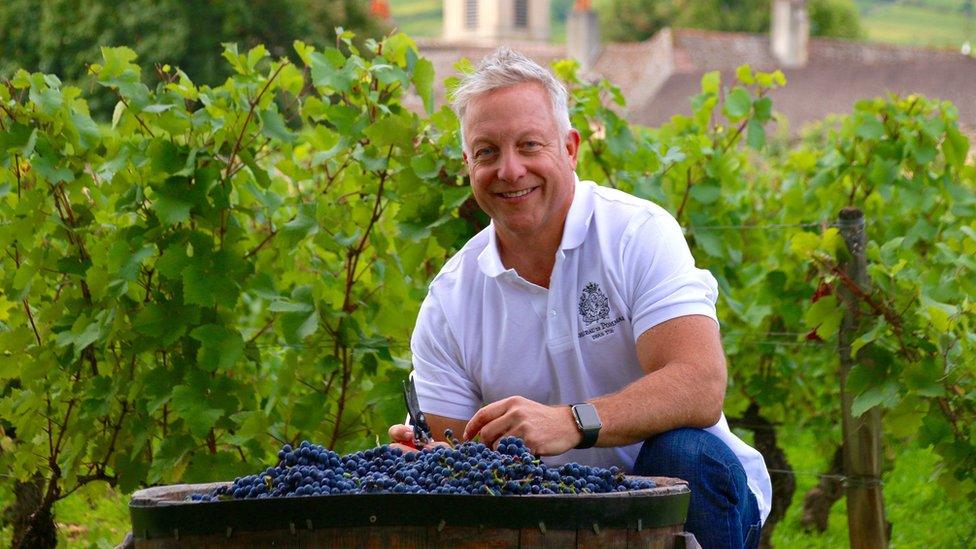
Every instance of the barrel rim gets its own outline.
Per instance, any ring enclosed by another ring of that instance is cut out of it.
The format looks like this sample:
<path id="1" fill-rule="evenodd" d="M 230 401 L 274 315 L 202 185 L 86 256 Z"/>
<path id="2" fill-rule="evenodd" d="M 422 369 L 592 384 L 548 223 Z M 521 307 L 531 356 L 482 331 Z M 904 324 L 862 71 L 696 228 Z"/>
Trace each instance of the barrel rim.
<path id="1" fill-rule="evenodd" d="M 130 506 L 151 507 L 188 504 L 219 503 L 224 502 L 205 502 L 185 501 L 186 497 L 192 494 L 208 493 L 217 488 L 229 486 L 234 483 L 228 481 L 197 484 L 179 484 L 150 487 L 135 491 L 130 499 Z M 479 494 L 470 494 L 471 497 L 536 497 L 549 498 L 612 497 L 631 496 L 637 494 L 657 495 L 658 496 L 682 493 L 688 491 L 687 482 L 680 479 L 668 477 L 650 477 L 631 475 L 625 477 L 632 480 L 650 480 L 655 483 L 655 488 L 619 492 L 576 494 L 544 494 L 506 495 L 502 496 Z M 336 497 L 336 495 L 328 495 L 312 496 L 292 496 L 295 497 L 321 497 L 325 498 Z M 423 494 L 433 496 L 440 496 L 448 494 Z M 364 494 L 349 494 L 353 495 L 366 495 Z"/>

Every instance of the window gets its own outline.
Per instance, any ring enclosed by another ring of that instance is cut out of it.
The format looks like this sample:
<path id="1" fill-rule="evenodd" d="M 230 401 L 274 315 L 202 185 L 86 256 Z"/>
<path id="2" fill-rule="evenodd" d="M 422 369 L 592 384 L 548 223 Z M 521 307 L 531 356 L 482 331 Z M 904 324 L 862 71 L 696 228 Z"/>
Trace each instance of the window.
<path id="1" fill-rule="evenodd" d="M 465 27 L 472 29 L 478 27 L 478 0 L 466 0 L 465 5 Z"/>
<path id="2" fill-rule="evenodd" d="M 528 0 L 515 0 L 515 12 L 514 17 L 515 27 L 520 28 L 526 28 L 528 25 Z"/>

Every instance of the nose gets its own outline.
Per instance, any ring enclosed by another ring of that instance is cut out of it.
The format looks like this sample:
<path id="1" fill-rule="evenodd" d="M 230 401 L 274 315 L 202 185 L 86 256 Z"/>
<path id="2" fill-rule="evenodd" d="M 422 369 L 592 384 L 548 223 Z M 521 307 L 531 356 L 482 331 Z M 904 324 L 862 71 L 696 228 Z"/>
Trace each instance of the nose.
<path id="1" fill-rule="evenodd" d="M 498 170 L 497 176 L 499 180 L 510 182 L 517 182 L 527 171 L 524 165 L 523 160 L 516 150 L 506 150 L 500 154 Z"/>

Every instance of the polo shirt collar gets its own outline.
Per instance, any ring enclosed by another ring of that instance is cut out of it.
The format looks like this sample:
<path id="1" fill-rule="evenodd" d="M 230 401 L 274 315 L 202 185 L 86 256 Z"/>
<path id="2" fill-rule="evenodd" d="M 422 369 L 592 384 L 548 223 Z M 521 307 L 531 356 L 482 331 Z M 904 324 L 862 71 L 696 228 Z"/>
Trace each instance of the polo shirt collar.
<path id="1" fill-rule="evenodd" d="M 486 229 L 488 233 L 488 243 L 481 252 L 478 257 L 478 263 L 481 270 L 486 276 L 493 278 L 499 276 L 507 270 L 501 261 L 498 251 L 497 237 L 493 220 Z"/>
<path id="2" fill-rule="evenodd" d="M 589 181 L 581 182 L 574 172 L 575 188 L 573 200 L 565 222 L 560 248 L 564 250 L 572 249 L 581 245 L 585 239 L 594 208 L 593 195 L 593 183 Z"/>
<path id="3" fill-rule="evenodd" d="M 593 211 L 593 183 L 588 181 L 582 183 L 574 172 L 575 186 L 573 200 L 565 221 L 560 249 L 565 250 L 576 248 L 584 242 Z M 486 276 L 494 278 L 508 271 L 502 263 L 498 250 L 497 237 L 493 220 L 487 228 L 488 234 L 488 240 L 487 244 L 478 256 L 478 263 L 481 270 Z"/>

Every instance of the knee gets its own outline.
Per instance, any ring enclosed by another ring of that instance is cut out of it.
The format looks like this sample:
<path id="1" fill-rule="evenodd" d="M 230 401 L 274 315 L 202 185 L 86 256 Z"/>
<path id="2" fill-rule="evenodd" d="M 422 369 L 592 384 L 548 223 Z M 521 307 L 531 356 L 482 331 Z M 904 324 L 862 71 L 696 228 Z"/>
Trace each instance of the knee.
<path id="1" fill-rule="evenodd" d="M 689 469 L 696 469 L 706 441 L 706 435 L 710 435 L 701 429 L 687 428 L 680 428 L 661 433 L 645 441 L 640 451 L 634 467 L 634 474 L 653 476 L 672 476 L 682 478 L 679 473 L 688 474 Z"/>
<path id="2" fill-rule="evenodd" d="M 647 440 L 642 447 L 633 471 L 639 475 L 673 477 L 687 481 L 692 494 L 685 528 L 697 536 L 705 547 L 741 547 L 746 531 L 758 521 L 758 508 L 750 497 L 745 472 L 737 457 L 723 441 L 709 432 L 699 429 L 676 429 Z"/>
<path id="3" fill-rule="evenodd" d="M 682 428 L 662 433 L 646 441 L 642 447 L 634 467 L 634 474 L 652 476 L 665 476 L 681 478 L 695 484 L 704 483 L 714 487 L 724 487 L 723 492 L 730 492 L 733 498 L 746 487 L 746 476 L 741 464 L 733 452 L 721 439 L 702 429 Z"/>

